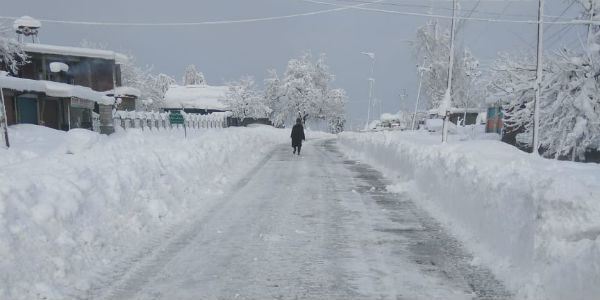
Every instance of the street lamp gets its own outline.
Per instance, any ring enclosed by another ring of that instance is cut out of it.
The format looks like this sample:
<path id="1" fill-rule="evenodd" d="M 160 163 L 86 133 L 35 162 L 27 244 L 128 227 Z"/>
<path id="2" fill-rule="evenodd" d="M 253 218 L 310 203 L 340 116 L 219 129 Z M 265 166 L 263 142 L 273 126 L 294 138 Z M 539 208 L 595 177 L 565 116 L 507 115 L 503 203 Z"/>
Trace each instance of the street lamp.
<path id="1" fill-rule="evenodd" d="M 415 106 L 411 128 L 411 130 L 414 130 L 415 128 L 416 119 L 418 108 L 420 97 L 422 82 L 423 73 L 426 71 L 430 71 L 432 69 L 430 68 L 417 65 L 417 70 L 419 71 L 420 75 L 419 80 L 419 84 Z M 426 59 L 426 57 L 423 62 L 424 64 Z"/>
<path id="2" fill-rule="evenodd" d="M 371 60 L 372 62 L 370 71 L 369 84 L 369 99 L 368 108 L 367 121 L 364 129 L 368 129 L 371 116 L 371 110 L 372 102 L 374 91 L 374 80 L 373 76 L 375 59 L 375 53 L 371 52 L 361 52 L 361 54 L 367 55 Z"/>

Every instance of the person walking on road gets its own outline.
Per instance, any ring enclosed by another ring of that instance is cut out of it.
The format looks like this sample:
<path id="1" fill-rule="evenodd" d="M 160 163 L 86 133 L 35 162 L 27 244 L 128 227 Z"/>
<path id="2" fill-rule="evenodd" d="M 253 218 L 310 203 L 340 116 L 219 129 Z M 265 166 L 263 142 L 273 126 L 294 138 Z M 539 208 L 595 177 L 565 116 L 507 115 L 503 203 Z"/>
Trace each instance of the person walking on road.
<path id="1" fill-rule="evenodd" d="M 297 118 L 296 123 L 293 127 L 292 129 L 291 136 L 292 141 L 293 153 L 294 154 L 300 155 L 300 153 L 302 145 L 302 141 L 305 140 L 305 136 L 303 127 L 301 123 L 301 118 Z"/>

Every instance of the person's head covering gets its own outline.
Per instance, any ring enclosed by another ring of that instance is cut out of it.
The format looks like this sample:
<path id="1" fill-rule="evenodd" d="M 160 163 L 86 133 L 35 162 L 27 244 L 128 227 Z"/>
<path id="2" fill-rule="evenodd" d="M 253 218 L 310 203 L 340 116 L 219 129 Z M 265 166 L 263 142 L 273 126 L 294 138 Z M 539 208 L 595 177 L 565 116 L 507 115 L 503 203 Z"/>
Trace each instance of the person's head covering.
<path id="1" fill-rule="evenodd" d="M 297 118 L 296 121 L 297 124 L 300 124 L 301 122 L 301 118 Z"/>

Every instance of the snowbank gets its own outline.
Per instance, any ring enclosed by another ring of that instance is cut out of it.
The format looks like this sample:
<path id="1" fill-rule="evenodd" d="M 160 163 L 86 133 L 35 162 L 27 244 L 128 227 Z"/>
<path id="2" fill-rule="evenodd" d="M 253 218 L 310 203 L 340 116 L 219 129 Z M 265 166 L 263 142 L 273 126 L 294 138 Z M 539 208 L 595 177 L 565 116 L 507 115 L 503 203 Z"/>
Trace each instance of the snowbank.
<path id="1" fill-rule="evenodd" d="M 268 127 L 189 130 L 187 139 L 183 138 L 183 130 L 143 131 L 131 129 L 106 136 L 85 130 L 58 131 L 34 125 L 18 125 L 9 127 L 12 148 L 0 150 L 0 299 L 71 298 L 84 294 L 94 279 L 94 272 L 113 265 L 117 259 L 160 231 L 189 218 L 199 209 L 206 209 L 216 202 L 223 193 L 262 159 L 272 146 L 289 140 L 289 132 Z"/>
<path id="2" fill-rule="evenodd" d="M 592 299 L 600 295 L 600 189 L 600 166 L 596 164 L 584 164 L 543 159 L 532 156 L 504 143 L 491 140 L 456 141 L 443 145 L 439 141 L 439 135 L 425 132 L 380 132 L 376 133 L 343 133 L 339 139 L 348 155 L 360 158 L 382 169 L 396 183 L 389 187 L 389 191 L 410 193 L 415 200 L 455 232 L 475 254 L 474 262 L 487 264 L 515 293 L 517 298 Z"/>

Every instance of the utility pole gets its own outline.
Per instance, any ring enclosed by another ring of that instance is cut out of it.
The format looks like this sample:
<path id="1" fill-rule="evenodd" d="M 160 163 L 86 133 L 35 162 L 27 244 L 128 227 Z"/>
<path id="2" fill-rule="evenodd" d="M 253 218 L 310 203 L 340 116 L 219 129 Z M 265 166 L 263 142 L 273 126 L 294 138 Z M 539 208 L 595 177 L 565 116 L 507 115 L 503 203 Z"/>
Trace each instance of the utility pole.
<path id="1" fill-rule="evenodd" d="M 414 130 L 415 128 L 416 119 L 417 115 L 418 108 L 420 97 L 421 90 L 422 84 L 423 70 L 417 66 L 420 73 L 419 85 L 417 95 L 415 106 L 412 123 L 411 128 L 411 130 Z"/>
<path id="2" fill-rule="evenodd" d="M 595 1 L 591 1 L 590 6 L 590 24 L 588 25 L 587 44 L 588 48 L 590 44 L 591 44 L 593 35 L 593 24 L 595 13 Z"/>
<path id="3" fill-rule="evenodd" d="M 538 21 L 537 49 L 536 79 L 534 89 L 535 87 L 534 112 L 534 126 L 533 130 L 532 153 L 535 155 L 539 155 L 538 148 L 539 150 L 539 105 L 541 94 L 541 87 L 543 64 L 542 66 L 543 43 L 542 45 L 543 37 L 543 18 L 544 0 L 539 0 Z"/>
<path id="4" fill-rule="evenodd" d="M 375 54 L 371 52 L 360 52 L 363 54 L 369 56 L 372 62 L 370 71 L 369 84 L 369 101 L 367 115 L 367 121 L 365 125 L 365 130 L 369 129 L 369 125 L 371 117 L 371 109 L 374 93 L 374 80 L 373 76 L 375 59 Z"/>
<path id="5" fill-rule="evenodd" d="M 456 20 L 455 22 L 456 14 L 456 0 L 453 0 L 453 13 L 452 20 L 451 33 L 449 61 L 448 76 L 447 89 L 443 100 L 440 106 L 438 113 L 444 115 L 443 127 L 442 132 L 442 142 L 445 143 L 447 142 L 448 129 L 449 125 L 450 110 L 452 102 L 451 96 L 452 86 L 453 69 L 454 59 L 454 44 L 455 36 Z"/>
<path id="6" fill-rule="evenodd" d="M 8 128 L 7 117 L 7 115 L 5 103 L 2 87 L 0 87 L 0 96 L 2 111 L 0 111 L 1 115 L 0 122 L 2 122 L 3 132 L 5 143 L 7 150 L 10 146 L 7 128 Z"/>

